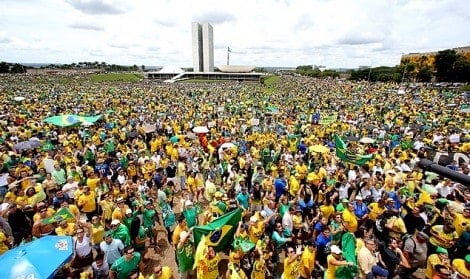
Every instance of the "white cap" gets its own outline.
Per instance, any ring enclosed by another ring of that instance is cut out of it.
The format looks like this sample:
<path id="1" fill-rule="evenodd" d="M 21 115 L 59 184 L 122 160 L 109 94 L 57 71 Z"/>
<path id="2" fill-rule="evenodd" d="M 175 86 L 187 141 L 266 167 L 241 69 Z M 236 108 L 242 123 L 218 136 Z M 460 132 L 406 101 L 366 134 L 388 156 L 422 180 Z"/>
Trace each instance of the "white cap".
<path id="1" fill-rule="evenodd" d="M 267 216 L 267 214 L 265 210 L 261 210 L 260 215 L 264 218 L 268 217 Z"/>
<path id="2" fill-rule="evenodd" d="M 119 225 L 120 223 L 121 222 L 117 219 L 113 219 L 111 223 L 111 225 Z"/>
<path id="3" fill-rule="evenodd" d="M 360 196 L 356 196 L 355 199 L 358 200 L 362 200 L 364 199 Z"/>
<path id="4" fill-rule="evenodd" d="M 330 249 L 331 253 L 338 254 L 342 254 L 342 250 L 336 245 L 332 245 Z"/>
<path id="5" fill-rule="evenodd" d="M 125 213 L 128 214 L 132 214 L 132 210 L 128 208 L 129 209 L 126 209 Z"/>
<path id="6" fill-rule="evenodd" d="M 190 200 L 186 200 L 185 202 L 185 206 L 189 206 L 193 205 L 193 202 Z"/>
<path id="7" fill-rule="evenodd" d="M 256 223 L 257 221 L 257 217 L 255 216 L 251 216 L 250 218 L 250 222 Z"/>
<path id="8" fill-rule="evenodd" d="M 181 231 L 179 235 L 180 240 L 181 239 L 183 239 L 187 238 L 188 234 L 189 236 L 188 232 L 185 231 Z"/>

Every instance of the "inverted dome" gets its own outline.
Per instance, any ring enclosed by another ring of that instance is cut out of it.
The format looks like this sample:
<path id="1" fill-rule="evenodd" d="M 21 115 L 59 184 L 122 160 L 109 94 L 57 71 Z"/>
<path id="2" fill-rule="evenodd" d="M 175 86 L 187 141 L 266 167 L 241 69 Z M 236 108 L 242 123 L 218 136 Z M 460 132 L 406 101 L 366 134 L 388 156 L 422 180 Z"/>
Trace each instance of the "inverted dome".
<path id="1" fill-rule="evenodd" d="M 254 66 L 238 65 L 221 65 L 216 67 L 222 72 L 233 73 L 246 73 L 251 72 L 253 71 L 255 67 Z"/>

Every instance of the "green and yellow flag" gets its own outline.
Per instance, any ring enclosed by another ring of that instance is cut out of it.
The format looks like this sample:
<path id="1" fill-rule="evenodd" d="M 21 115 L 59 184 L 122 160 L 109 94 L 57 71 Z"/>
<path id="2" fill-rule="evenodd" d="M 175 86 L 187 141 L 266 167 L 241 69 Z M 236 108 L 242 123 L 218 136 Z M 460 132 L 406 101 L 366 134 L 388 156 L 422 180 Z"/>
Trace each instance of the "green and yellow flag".
<path id="1" fill-rule="evenodd" d="M 360 154 L 357 154 L 349 150 L 344 142 L 339 136 L 335 134 L 334 136 L 335 140 L 336 154 L 341 160 L 347 162 L 357 165 L 363 165 L 374 158 L 376 156 L 373 154 L 364 155 Z"/>
<path id="2" fill-rule="evenodd" d="M 66 208 L 60 208 L 56 213 L 49 217 L 44 219 L 43 222 L 45 224 L 51 224 L 60 220 L 66 220 L 73 219 L 75 218 L 71 212 Z"/>
<path id="3" fill-rule="evenodd" d="M 194 242 L 197 247 L 204 235 L 206 240 L 205 243 L 208 246 L 212 246 L 216 252 L 220 251 L 231 244 L 234 238 L 234 235 L 237 229 L 239 221 L 241 220 L 243 210 L 238 208 L 222 216 L 207 224 L 208 225 L 194 227 L 193 233 L 194 237 Z"/>

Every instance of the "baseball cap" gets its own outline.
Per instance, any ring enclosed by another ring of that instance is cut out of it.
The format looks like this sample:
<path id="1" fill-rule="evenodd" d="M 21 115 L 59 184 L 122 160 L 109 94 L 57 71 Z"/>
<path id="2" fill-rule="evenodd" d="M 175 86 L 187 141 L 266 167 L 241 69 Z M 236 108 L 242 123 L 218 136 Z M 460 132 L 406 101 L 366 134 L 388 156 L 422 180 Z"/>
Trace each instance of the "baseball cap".
<path id="1" fill-rule="evenodd" d="M 113 219 L 111 223 L 111 225 L 119 225 L 120 224 L 120 220 L 116 219 Z"/>
<path id="2" fill-rule="evenodd" d="M 336 245 L 332 245 L 330 249 L 331 253 L 338 254 L 342 254 L 342 250 Z"/>
<path id="3" fill-rule="evenodd" d="M 441 254 L 449 255 L 448 254 L 448 250 L 442 247 L 438 246 L 436 249 L 436 253 Z"/>
<path id="4" fill-rule="evenodd" d="M 360 196 L 356 196 L 355 199 L 358 200 L 362 200 L 364 199 Z"/>

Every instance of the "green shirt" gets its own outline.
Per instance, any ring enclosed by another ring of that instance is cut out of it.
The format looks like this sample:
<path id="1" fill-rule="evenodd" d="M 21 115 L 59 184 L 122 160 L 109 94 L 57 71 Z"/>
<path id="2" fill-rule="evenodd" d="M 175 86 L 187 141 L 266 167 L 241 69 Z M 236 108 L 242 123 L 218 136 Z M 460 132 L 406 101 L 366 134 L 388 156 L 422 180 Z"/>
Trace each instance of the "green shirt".
<path id="1" fill-rule="evenodd" d="M 152 228 L 156 220 L 156 210 L 154 209 L 149 209 L 145 208 L 143 211 L 143 226 L 146 228 Z"/>
<path id="2" fill-rule="evenodd" d="M 119 225 L 116 229 L 112 234 L 113 238 L 116 238 L 121 240 L 125 247 L 126 246 L 130 245 L 130 234 L 128 228 L 123 224 L 119 224 Z"/>
<path id="3" fill-rule="evenodd" d="M 111 267 L 111 271 L 116 272 L 117 274 L 116 278 L 119 279 L 127 279 L 131 271 L 137 269 L 139 264 L 141 260 L 141 256 L 139 252 L 134 252 L 134 254 L 131 260 L 130 261 L 126 261 L 126 257 L 125 255 L 116 260 Z"/>
<path id="4" fill-rule="evenodd" d="M 177 253 L 178 269 L 180 272 L 184 272 L 189 271 L 192 269 L 194 262 L 194 253 L 195 253 L 193 245 L 190 241 L 186 241 L 185 245 L 179 249 L 177 249 Z"/>

